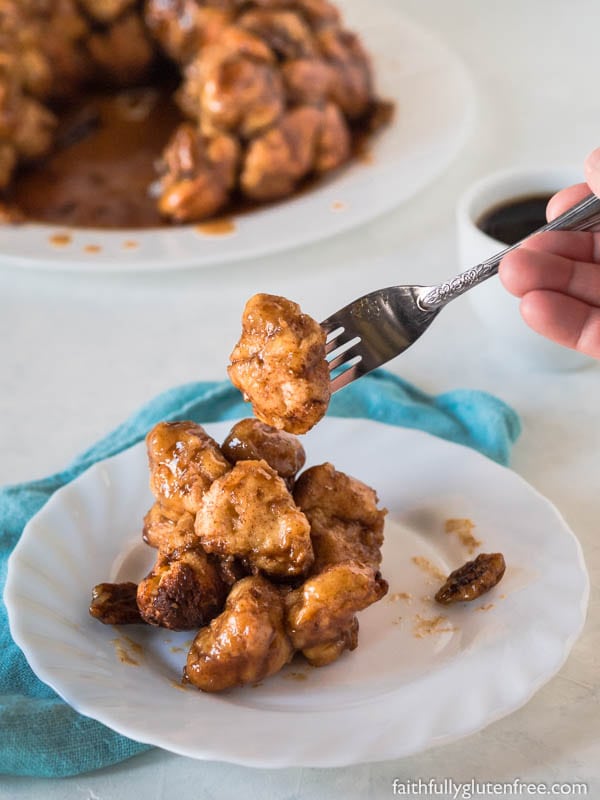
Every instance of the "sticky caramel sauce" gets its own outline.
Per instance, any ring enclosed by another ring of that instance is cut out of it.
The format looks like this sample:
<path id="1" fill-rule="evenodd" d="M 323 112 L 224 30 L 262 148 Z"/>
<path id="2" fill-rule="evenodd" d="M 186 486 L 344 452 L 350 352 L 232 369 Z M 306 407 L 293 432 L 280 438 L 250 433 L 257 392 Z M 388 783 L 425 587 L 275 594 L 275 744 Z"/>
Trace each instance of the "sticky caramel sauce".
<path id="1" fill-rule="evenodd" d="M 116 654 L 120 661 L 125 664 L 132 666 L 139 666 L 143 655 L 143 647 L 126 635 L 122 635 L 110 640 L 114 646 Z"/>
<path id="2" fill-rule="evenodd" d="M 185 684 L 181 681 L 171 680 L 170 683 L 174 688 L 179 690 L 182 691 L 189 691 L 189 686 Z"/>
<path id="3" fill-rule="evenodd" d="M 289 680 L 300 681 L 304 681 L 308 679 L 308 675 L 304 672 L 295 671 L 289 672 L 283 675 L 284 679 Z"/>
<path id="4" fill-rule="evenodd" d="M 213 219 L 197 224 L 195 227 L 196 232 L 202 235 L 209 236 L 220 236 L 232 234 L 236 229 L 235 221 L 228 217 L 222 217 Z"/>
<path id="5" fill-rule="evenodd" d="M 138 89 L 116 94 L 98 92 L 87 95 L 82 106 L 63 115 L 57 134 L 58 145 L 54 153 L 39 163 L 18 173 L 11 199 L 29 220 L 79 227 L 100 228 L 150 228 L 167 225 L 157 211 L 156 202 L 149 191 L 157 176 L 155 164 L 173 131 L 183 117 L 173 102 L 171 89 Z M 88 129 L 81 131 L 81 138 L 77 138 L 77 129 L 87 121 Z"/>
<path id="6" fill-rule="evenodd" d="M 65 247 L 69 246 L 72 242 L 72 237 L 68 234 L 54 234 L 49 237 L 50 244 L 56 247 Z"/>

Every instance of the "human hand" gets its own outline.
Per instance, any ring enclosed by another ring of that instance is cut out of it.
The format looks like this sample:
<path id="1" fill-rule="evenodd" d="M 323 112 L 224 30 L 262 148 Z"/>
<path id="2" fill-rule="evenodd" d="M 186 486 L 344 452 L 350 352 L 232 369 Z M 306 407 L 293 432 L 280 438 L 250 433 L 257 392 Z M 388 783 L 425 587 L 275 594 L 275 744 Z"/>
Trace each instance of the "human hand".
<path id="1" fill-rule="evenodd" d="M 524 320 L 532 329 L 562 345 L 600 359 L 600 232 L 565 232 L 553 231 L 533 237 L 502 260 L 499 270 L 500 279 L 507 290 L 521 299 L 520 308 Z M 578 184 L 557 193 L 550 201 L 547 208 L 548 221 L 553 219 L 581 200 L 592 191 L 600 197 L 600 147 L 589 155 L 585 163 L 585 175 L 587 183 Z"/>

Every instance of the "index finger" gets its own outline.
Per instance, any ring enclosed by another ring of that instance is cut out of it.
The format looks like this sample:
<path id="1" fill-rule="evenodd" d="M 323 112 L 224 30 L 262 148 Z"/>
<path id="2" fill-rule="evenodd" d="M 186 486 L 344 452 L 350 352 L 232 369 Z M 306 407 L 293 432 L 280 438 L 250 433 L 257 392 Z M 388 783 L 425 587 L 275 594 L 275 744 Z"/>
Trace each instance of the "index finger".
<path id="1" fill-rule="evenodd" d="M 547 206 L 546 213 L 548 221 L 551 221 L 588 196 L 591 192 L 589 185 L 583 182 L 564 189 L 556 193 L 550 200 Z"/>

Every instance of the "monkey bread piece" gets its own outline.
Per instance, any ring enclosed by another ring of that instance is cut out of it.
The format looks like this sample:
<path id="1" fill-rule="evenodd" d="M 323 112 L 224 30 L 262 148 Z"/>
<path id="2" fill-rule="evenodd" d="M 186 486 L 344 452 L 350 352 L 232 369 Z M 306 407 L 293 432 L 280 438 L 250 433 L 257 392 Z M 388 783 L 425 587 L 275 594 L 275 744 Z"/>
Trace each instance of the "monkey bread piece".
<path id="1" fill-rule="evenodd" d="M 336 169 L 349 159 L 351 155 L 351 139 L 348 126 L 343 115 L 335 104 L 329 102 L 323 110 L 320 130 L 317 145 L 314 168 L 317 173 L 325 173 Z"/>
<path id="2" fill-rule="evenodd" d="M 319 106 L 324 104 L 329 96 L 331 84 L 334 79 L 334 72 L 323 60 L 315 58 L 299 58 L 284 62 L 281 67 L 284 83 L 289 101 L 295 105 L 314 105 Z"/>
<path id="3" fill-rule="evenodd" d="M 219 557 L 211 555 L 211 558 L 217 569 L 219 575 L 224 584 L 228 587 L 232 587 L 235 583 L 251 574 L 251 570 L 241 560 L 234 557 Z"/>
<path id="4" fill-rule="evenodd" d="M 316 321 L 302 312 L 298 305 L 282 297 L 258 293 L 248 301 L 243 312 L 241 338 L 231 354 L 228 374 L 233 383 L 252 404 L 254 413 L 262 422 L 294 434 L 302 434 L 311 429 L 325 414 L 331 395 L 329 370 L 325 355 L 325 333 Z"/>
<path id="5" fill-rule="evenodd" d="M 306 456 L 303 446 L 295 436 L 282 431 L 253 418 L 248 418 L 236 423 L 221 446 L 221 450 L 229 462 L 233 464 L 246 460 L 264 460 L 285 480 L 293 479 L 304 465 Z"/>
<path id="6" fill-rule="evenodd" d="M 312 170 L 321 127 L 322 113 L 317 109 L 307 105 L 287 112 L 277 124 L 250 142 L 245 157 L 241 177 L 241 186 L 244 194 L 253 199 L 261 201 L 279 199 L 292 193 L 299 181 Z"/>
<path id="7" fill-rule="evenodd" d="M 214 65 L 206 70 L 206 79 L 199 94 L 199 108 L 196 114 L 199 119 L 202 133 L 207 136 L 212 136 L 226 132 L 248 139 L 269 127 L 280 117 L 284 108 L 284 94 L 281 76 L 272 65 L 247 58 L 235 57 Z M 189 100 L 185 108 L 190 108 Z M 186 97 L 190 97 L 189 90 Z"/>
<path id="8" fill-rule="evenodd" d="M 168 542 L 174 531 L 178 521 L 182 515 L 178 512 L 169 512 L 169 508 L 163 508 L 157 500 L 152 506 L 146 514 L 143 521 L 142 537 L 145 543 L 154 548 L 160 549 L 163 544 Z M 194 518 L 191 514 L 192 520 L 192 526 Z M 188 511 L 183 513 L 187 515 Z"/>
<path id="9" fill-rule="evenodd" d="M 386 510 L 377 508 L 378 499 L 375 491 L 360 481 L 336 470 L 329 462 L 308 469 L 300 476 L 295 485 L 293 494 L 296 503 L 306 516 L 311 526 L 311 537 L 315 554 L 314 573 L 320 572 L 326 566 L 350 560 L 369 566 L 374 572 L 378 570 L 382 559 L 383 529 Z"/>
<path id="10" fill-rule="evenodd" d="M 283 59 L 290 59 L 315 56 L 316 48 L 312 31 L 302 17 L 293 11 L 269 9 L 252 8 L 240 16 L 237 23 L 240 27 L 254 34 L 268 45 L 277 56 Z"/>
<path id="11" fill-rule="evenodd" d="M 79 0 L 80 5 L 87 14 L 95 20 L 101 23 L 110 23 L 137 4 L 137 0 Z"/>
<path id="12" fill-rule="evenodd" d="M 250 142 L 246 151 L 240 180 L 242 189 L 247 196 L 260 201 L 277 199 L 292 193 L 299 182 L 311 173 L 324 173 L 336 169 L 351 157 L 351 139 L 349 130 L 343 115 L 334 104 L 328 103 L 322 110 L 309 105 L 303 105 L 287 112 L 278 123 Z"/>
<path id="13" fill-rule="evenodd" d="M 104 23 L 110 23 L 126 11 L 137 5 L 137 0 L 79 0 L 80 4 L 88 15 L 99 22 Z"/>
<path id="14" fill-rule="evenodd" d="M 144 524 L 142 536 L 144 540 L 149 546 L 157 548 L 160 556 L 172 560 L 177 558 L 183 551 L 200 547 L 200 541 L 195 531 L 195 515 L 185 512 L 181 515 L 171 514 L 157 503 L 153 505 L 144 518 Z M 247 575 L 248 571 L 233 556 L 221 559 L 211 557 L 211 562 L 215 567 L 220 578 L 226 586 L 231 586 L 238 580 Z"/>
<path id="15" fill-rule="evenodd" d="M 358 627 L 355 618 L 356 613 L 381 599 L 388 591 L 388 583 L 369 567 L 353 561 L 348 561 L 327 567 L 320 573 L 306 580 L 302 586 L 291 592 L 286 598 L 286 624 L 289 637 L 294 647 L 299 650 L 316 666 L 322 666 L 338 657 L 346 649 L 354 649 L 357 644 Z"/>
<path id="16" fill-rule="evenodd" d="M 142 537 L 147 544 L 158 549 L 161 554 L 165 555 L 186 549 L 199 543 L 194 527 L 195 516 L 187 511 L 180 514 L 173 514 L 156 502 L 147 513 L 144 519 Z"/>
<path id="17" fill-rule="evenodd" d="M 341 16 L 339 10 L 328 0 L 287 0 L 288 5 L 299 9 L 299 10 L 317 31 L 321 27 L 341 24 Z"/>
<path id="18" fill-rule="evenodd" d="M 235 24 L 227 27 L 223 32 L 215 46 L 203 54 L 212 63 L 222 62 L 237 56 L 250 58 L 257 62 L 263 61 L 267 63 L 275 64 L 276 59 L 268 44 L 259 37 Z"/>
<path id="19" fill-rule="evenodd" d="M 137 590 L 137 603 L 142 619 L 152 625 L 175 630 L 188 630 L 204 626 L 221 611 L 227 594 L 227 588 L 221 577 L 217 566 L 200 547 L 193 547 L 167 555 L 159 554 L 157 561 L 150 574 L 139 583 Z"/>
<path id="20" fill-rule="evenodd" d="M 189 651 L 183 679 L 205 692 L 215 692 L 256 683 L 276 673 L 292 659 L 294 651 L 285 631 L 284 618 L 283 592 L 261 576 L 252 576 L 239 581 L 230 592 L 223 612 L 211 622 L 210 626 L 200 629 Z"/>
<path id="21" fill-rule="evenodd" d="M 51 67 L 52 76 L 49 92 L 43 97 L 49 97 L 54 100 L 72 100 L 82 88 L 86 82 L 93 77 L 93 65 L 85 46 L 86 40 L 91 31 L 90 24 L 84 17 L 74 0 L 57 0 L 49 5 L 51 15 L 40 21 L 41 36 L 41 51 Z"/>
<path id="22" fill-rule="evenodd" d="M 56 116 L 41 103 L 33 98 L 22 97 L 19 107 L 19 113 L 12 131 L 12 141 L 19 158 L 25 161 L 37 159 L 47 154 L 52 147 L 57 121 Z"/>
<path id="23" fill-rule="evenodd" d="M 0 50 L 0 190 L 8 186 L 18 162 L 35 159 L 46 154 L 52 146 L 57 119 L 40 101 L 24 93 L 22 86 L 11 71 L 17 69 L 16 60 L 7 55 L 4 64 Z"/>
<path id="24" fill-rule="evenodd" d="M 231 557 L 242 559 L 254 570 L 260 570 L 273 577 L 290 578 L 306 574 L 314 562 L 308 520 L 295 505 L 283 479 L 263 460 L 238 462 L 228 473 L 215 481 L 205 495 L 203 503 L 196 516 L 196 532 L 205 551 L 221 557 Z"/>
<path id="25" fill-rule="evenodd" d="M 8 70 L 11 79 L 20 92 L 44 100 L 68 95 L 75 86 L 79 86 L 87 71 L 81 48 L 82 41 L 89 34 L 89 26 L 75 0 L 54 0 L 50 2 L 35 0 L 1 0 L 0 5 L 0 50 L 2 65 Z"/>
<path id="26" fill-rule="evenodd" d="M 326 28 L 317 34 L 318 45 L 322 57 L 333 71 L 335 76 L 330 85 L 330 98 L 350 120 L 358 119 L 368 111 L 374 100 L 373 78 L 370 60 L 359 39 L 354 33 L 338 28 Z"/>
<path id="27" fill-rule="evenodd" d="M 0 139 L 0 191 L 10 183 L 14 169 L 17 163 L 17 154 L 16 149 L 13 143 L 3 142 Z M 11 218 L 9 207 L 4 204 L 2 206 L 2 214 L 0 217 L 0 223 Z"/>
<path id="28" fill-rule="evenodd" d="M 240 151 L 238 142 L 232 137 L 224 134 L 205 140 L 191 123 L 183 123 L 175 131 L 163 154 L 162 173 L 160 187 L 159 209 L 164 216 L 180 222 L 201 220 L 214 214 L 226 204 L 236 179 Z"/>
<path id="29" fill-rule="evenodd" d="M 233 19 L 233 11 L 222 8 L 199 5 L 198 0 L 148 0 L 145 13 L 145 21 L 153 35 L 170 57 L 180 64 L 185 64 L 195 57 L 202 48 L 217 41 L 225 28 L 229 26 Z"/>
<path id="30" fill-rule="evenodd" d="M 146 74 L 156 52 L 144 22 L 142 4 L 135 0 L 55 0 L 49 2 L 32 0 L 3 0 L 0 17 L 0 53 L 10 53 L 12 58 L 11 75 L 26 96 L 30 94 L 41 101 L 73 99 L 88 83 L 109 80 L 120 85 L 134 85 Z"/>
<path id="31" fill-rule="evenodd" d="M 217 42 L 201 50 L 198 56 L 187 65 L 184 71 L 184 80 L 178 95 L 179 102 L 185 113 L 198 122 L 203 135 L 211 136 L 226 132 L 245 138 L 255 135 L 275 122 L 285 109 L 285 98 L 282 79 L 271 50 L 261 39 L 233 24 L 225 29 Z"/>
<path id="32" fill-rule="evenodd" d="M 336 7 L 327 0 L 252 0 L 252 5 L 259 8 L 270 9 L 289 9 L 301 15 L 313 28 L 317 29 L 323 26 L 336 25 L 340 23 L 340 13 Z M 247 0 L 233 0 L 233 5 L 242 8 L 248 5 Z"/>
<path id="33" fill-rule="evenodd" d="M 351 651 L 356 649 L 358 645 L 359 622 L 355 615 L 349 624 L 340 628 L 335 638 L 324 643 L 305 648 L 301 653 L 311 665 L 317 667 L 325 666 L 337 660 L 345 650 Z"/>
<path id="34" fill-rule="evenodd" d="M 142 81 L 148 73 L 154 60 L 155 50 L 141 17 L 135 12 L 131 12 L 113 22 L 106 30 L 94 32 L 87 38 L 86 45 L 94 66 L 99 70 L 101 77 L 118 86 L 130 86 Z"/>
<path id="35" fill-rule="evenodd" d="M 137 585 L 131 581 L 122 583 L 102 583 L 95 586 L 93 590 L 91 604 L 89 608 L 90 615 L 105 624 L 116 625 L 142 623 L 143 621 L 139 611 L 136 598 L 137 590 Z"/>
<path id="36" fill-rule="evenodd" d="M 154 495 L 169 516 L 186 512 L 195 513 L 201 505 L 203 496 L 213 481 L 228 471 L 230 467 L 215 441 L 208 435 L 200 425 L 189 421 L 158 423 L 148 434 L 146 438 L 150 471 L 150 487 Z"/>
<path id="37" fill-rule="evenodd" d="M 344 117 L 334 104 L 328 103 L 322 110 L 309 105 L 302 105 L 286 113 L 278 123 L 250 142 L 246 150 L 240 179 L 243 192 L 249 197 L 259 201 L 275 200 L 292 193 L 300 181 L 312 173 L 322 174 L 336 169 L 351 157 L 351 141 L 350 132 Z"/>

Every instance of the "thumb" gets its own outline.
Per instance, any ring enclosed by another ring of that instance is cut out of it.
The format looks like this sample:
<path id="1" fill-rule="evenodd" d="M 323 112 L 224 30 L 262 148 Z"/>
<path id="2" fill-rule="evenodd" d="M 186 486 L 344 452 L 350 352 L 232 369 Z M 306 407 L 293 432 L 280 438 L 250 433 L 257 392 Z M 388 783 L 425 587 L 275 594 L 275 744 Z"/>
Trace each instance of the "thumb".
<path id="1" fill-rule="evenodd" d="M 590 153 L 585 162 L 585 175 L 587 183 L 596 196 L 600 196 L 600 148 L 597 148 Z"/>

